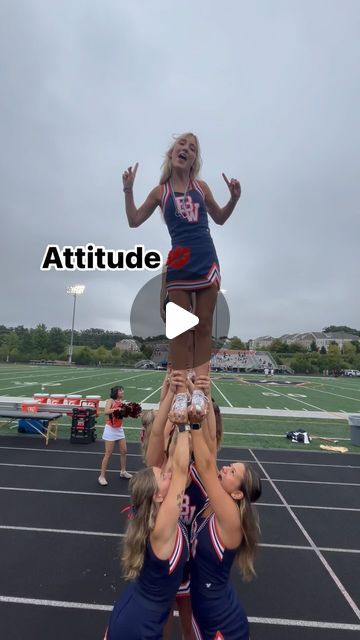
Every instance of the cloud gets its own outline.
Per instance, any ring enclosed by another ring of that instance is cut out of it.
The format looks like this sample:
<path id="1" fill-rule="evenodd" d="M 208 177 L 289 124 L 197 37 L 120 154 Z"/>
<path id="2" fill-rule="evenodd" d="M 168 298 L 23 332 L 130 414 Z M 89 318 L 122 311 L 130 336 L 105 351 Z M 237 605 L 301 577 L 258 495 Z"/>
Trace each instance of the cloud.
<path id="1" fill-rule="evenodd" d="M 88 287 L 77 308 L 77 326 L 124 330 L 136 292 L 145 282 L 146 273 L 41 273 L 40 262 L 47 244 L 74 245 L 91 242 L 111 248 L 130 249 L 138 242 L 167 254 L 171 241 L 158 211 L 138 230 L 127 227 L 120 175 L 129 164 L 140 163 L 134 191 L 138 205 L 158 181 L 161 161 L 174 133 L 191 130 L 199 134 L 204 159 L 202 173 L 220 204 L 225 204 L 228 192 L 220 172 L 241 179 L 243 197 L 229 221 L 222 227 L 211 224 L 231 312 L 231 332 L 245 339 L 262 334 L 312 330 L 334 323 L 358 326 L 357 302 L 359 215 L 359 86 L 357 81 L 359 52 L 357 27 L 360 15 L 359 3 L 318 2 L 310 9 L 301 5 L 230 2 L 226 12 L 217 2 L 195 5 L 187 0 L 177 8 L 163 1 L 130 3 L 64 2 L 57 6 L 36 1 L 4 3 L 1 28 L 2 89 L 0 132 L 3 143 L 0 157 L 2 225 L 0 251 L 2 323 L 69 327 L 72 306 L 64 287 L 80 280 Z"/>

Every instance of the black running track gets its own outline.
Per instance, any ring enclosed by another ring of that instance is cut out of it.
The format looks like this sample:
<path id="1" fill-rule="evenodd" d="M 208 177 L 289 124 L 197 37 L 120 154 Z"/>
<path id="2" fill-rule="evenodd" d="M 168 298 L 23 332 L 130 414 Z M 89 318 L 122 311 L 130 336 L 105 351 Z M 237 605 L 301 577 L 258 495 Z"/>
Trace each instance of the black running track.
<path id="1" fill-rule="evenodd" d="M 102 640 L 112 604 L 125 585 L 121 580 L 118 556 L 120 535 L 127 523 L 120 510 L 128 503 L 128 481 L 120 478 L 118 471 L 119 457 L 114 455 L 108 476 L 109 485 L 103 489 L 96 483 L 103 450 L 102 442 L 75 446 L 64 440 L 51 441 L 48 447 L 35 436 L 2 436 L 0 440 L 0 637 L 9 640 Z M 239 460 L 251 462 L 263 478 L 263 496 L 258 504 L 263 538 L 257 561 L 257 578 L 249 584 L 242 583 L 234 570 L 233 579 L 250 620 L 251 640 L 353 640 L 360 635 L 360 455 L 299 451 L 294 444 L 294 451 L 222 448 L 218 464 Z M 129 444 L 128 470 L 135 471 L 143 465 L 137 444 Z M 174 618 L 174 639 L 179 640 L 178 620 Z"/>

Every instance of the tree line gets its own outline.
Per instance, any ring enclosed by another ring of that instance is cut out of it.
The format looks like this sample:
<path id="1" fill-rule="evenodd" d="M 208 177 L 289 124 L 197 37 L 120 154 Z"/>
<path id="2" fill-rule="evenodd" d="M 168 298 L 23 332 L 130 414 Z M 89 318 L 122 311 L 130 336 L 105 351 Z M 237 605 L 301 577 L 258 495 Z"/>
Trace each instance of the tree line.
<path id="1" fill-rule="evenodd" d="M 28 362 L 32 360 L 67 361 L 68 357 L 71 331 L 55 327 L 49 329 L 42 323 L 33 328 L 0 326 L 0 360 L 7 362 Z M 165 335 L 154 336 L 144 339 L 138 336 L 133 336 L 140 348 L 140 352 L 121 351 L 115 347 L 116 343 L 129 336 L 123 333 L 94 328 L 74 332 L 73 347 L 73 362 L 83 365 L 110 365 L 117 366 L 134 364 L 140 360 L 151 358 L 155 343 L 166 341 Z M 298 373 L 321 373 L 325 370 L 339 372 L 346 369 L 360 369 L 360 342 L 355 340 L 345 344 L 341 350 L 334 340 L 327 351 L 323 347 L 318 350 L 314 339 L 308 351 L 301 343 L 288 344 L 276 338 L 267 350 L 272 353 L 277 363 L 288 365 Z M 226 349 L 247 350 L 249 345 L 236 335 L 226 340 Z M 332 332 L 340 331 L 360 335 L 359 331 L 345 327 L 330 326 Z M 220 347 L 225 337 L 216 345 Z"/>
<path id="2" fill-rule="evenodd" d="M 11 327 L 0 325 L 0 360 L 8 362 L 29 362 L 33 360 L 60 361 L 67 361 L 71 336 L 71 331 L 55 327 L 48 329 L 45 324 L 40 324 L 33 328 L 27 328 L 23 326 Z M 115 348 L 115 344 L 128 336 L 123 333 L 94 328 L 74 332 L 73 341 L 73 361 L 79 364 L 94 365 L 100 362 L 104 364 L 125 365 L 131 364 L 145 358 L 149 358 L 153 349 L 141 338 L 136 338 L 141 350 L 139 353 L 122 352 Z"/>

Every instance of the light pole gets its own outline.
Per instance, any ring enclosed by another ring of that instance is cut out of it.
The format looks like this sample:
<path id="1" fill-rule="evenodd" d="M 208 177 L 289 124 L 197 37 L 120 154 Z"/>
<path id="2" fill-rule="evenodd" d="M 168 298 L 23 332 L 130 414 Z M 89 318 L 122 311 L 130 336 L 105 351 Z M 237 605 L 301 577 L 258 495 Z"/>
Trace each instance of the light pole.
<path id="1" fill-rule="evenodd" d="M 85 287 L 84 285 L 74 285 L 66 287 L 66 292 L 74 296 L 73 310 L 72 321 L 71 338 L 70 342 L 68 362 L 70 367 L 72 363 L 73 345 L 74 325 L 75 321 L 76 299 L 77 295 L 81 295 L 84 293 Z"/>
<path id="2" fill-rule="evenodd" d="M 217 341 L 218 337 L 218 300 L 216 301 L 215 312 L 215 341 Z M 220 291 L 222 294 L 226 294 L 227 290 L 225 289 L 220 289 Z"/>

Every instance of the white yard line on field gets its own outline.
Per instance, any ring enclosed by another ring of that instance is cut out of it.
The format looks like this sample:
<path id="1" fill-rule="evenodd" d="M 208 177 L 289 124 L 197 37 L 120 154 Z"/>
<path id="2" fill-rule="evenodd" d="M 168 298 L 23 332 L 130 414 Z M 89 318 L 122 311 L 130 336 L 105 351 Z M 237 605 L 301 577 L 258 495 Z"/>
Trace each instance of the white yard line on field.
<path id="1" fill-rule="evenodd" d="M 154 395 L 160 390 L 161 390 L 162 386 L 162 384 L 160 387 L 156 389 L 139 403 L 142 404 L 145 402 Z"/>
<path id="2" fill-rule="evenodd" d="M 231 408 L 233 406 L 228 399 L 222 392 L 219 388 L 215 383 L 213 379 L 211 381 L 213 385 L 216 389 L 222 396 Z"/>

